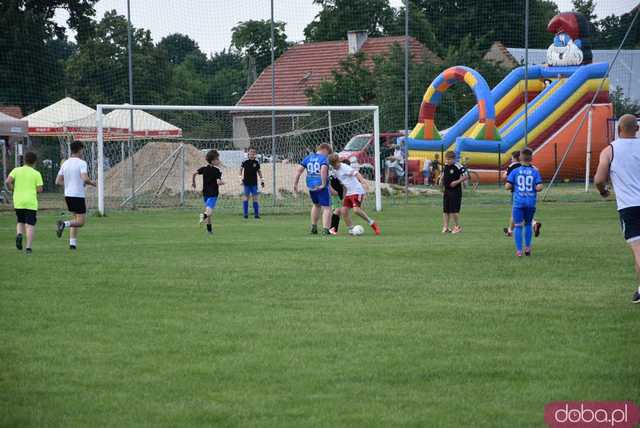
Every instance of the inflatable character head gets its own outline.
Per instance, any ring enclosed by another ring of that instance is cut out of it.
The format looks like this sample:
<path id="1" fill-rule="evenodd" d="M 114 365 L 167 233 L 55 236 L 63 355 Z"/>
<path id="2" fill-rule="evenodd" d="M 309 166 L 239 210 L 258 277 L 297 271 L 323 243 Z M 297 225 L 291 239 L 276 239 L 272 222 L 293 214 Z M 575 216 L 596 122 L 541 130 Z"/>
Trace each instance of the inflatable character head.
<path id="1" fill-rule="evenodd" d="M 547 51 L 547 61 L 548 65 L 557 66 L 580 65 L 592 63 L 592 56 L 590 36 L 591 36 L 591 25 L 586 18 L 582 14 L 573 12 L 564 12 L 554 17 L 548 24 L 547 30 L 555 35 L 553 42 L 549 47 Z"/>

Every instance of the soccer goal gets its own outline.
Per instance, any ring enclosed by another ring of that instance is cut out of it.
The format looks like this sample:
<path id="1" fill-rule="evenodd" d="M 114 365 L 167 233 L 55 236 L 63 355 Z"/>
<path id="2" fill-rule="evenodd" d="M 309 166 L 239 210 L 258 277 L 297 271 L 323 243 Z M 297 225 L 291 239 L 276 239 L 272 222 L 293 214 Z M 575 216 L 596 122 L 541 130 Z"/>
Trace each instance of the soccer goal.
<path id="1" fill-rule="evenodd" d="M 96 144 L 97 206 L 101 214 L 114 209 L 170 207 L 193 207 L 201 205 L 201 180 L 196 176 L 196 186 L 192 187 L 192 175 L 200 167 L 206 165 L 205 157 L 208 150 L 215 149 L 220 153 L 221 169 L 225 183 L 220 189 L 219 209 L 237 209 L 243 192 L 240 169 L 250 147 L 256 150 L 264 181 L 260 197 L 266 212 L 292 212 L 309 206 L 308 197 L 293 192 L 296 167 L 300 161 L 320 143 L 329 143 L 342 159 L 348 159 L 369 180 L 371 196 L 369 201 L 378 211 L 382 209 L 379 110 L 377 106 L 188 106 L 134 105 L 105 105 L 97 105 L 96 122 Z M 300 188 L 305 188 L 302 180 Z"/>

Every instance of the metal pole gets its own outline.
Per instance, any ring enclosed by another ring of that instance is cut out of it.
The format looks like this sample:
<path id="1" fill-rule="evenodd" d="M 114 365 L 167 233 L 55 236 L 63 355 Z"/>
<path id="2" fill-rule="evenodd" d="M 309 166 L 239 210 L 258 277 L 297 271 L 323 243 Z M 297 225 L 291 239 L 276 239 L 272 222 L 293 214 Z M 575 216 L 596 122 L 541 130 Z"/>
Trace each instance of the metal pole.
<path id="1" fill-rule="evenodd" d="M 182 151 L 181 156 L 182 156 L 181 163 L 181 178 L 180 199 L 180 203 L 183 208 L 185 204 L 185 188 L 186 180 L 185 176 L 186 172 L 186 147 L 184 143 L 180 146 L 182 147 Z"/>
<path id="2" fill-rule="evenodd" d="M 98 173 L 98 210 L 101 216 L 105 214 L 104 193 L 104 145 L 103 122 L 102 117 L 103 111 L 101 106 L 97 106 L 96 119 L 97 117 L 97 139 L 98 163 L 97 167 Z"/>
<path id="3" fill-rule="evenodd" d="M 585 192 L 589 192 L 590 176 L 590 168 L 592 153 L 591 154 L 592 148 L 592 111 L 591 108 L 588 112 L 587 138 L 586 156 L 585 175 Z"/>
<path id="4" fill-rule="evenodd" d="M 328 111 L 328 119 L 329 137 L 329 142 L 332 148 L 333 148 L 333 139 L 332 120 L 331 111 Z"/>
<path id="5" fill-rule="evenodd" d="M 275 106 L 276 99 L 275 90 L 275 34 L 274 11 L 274 0 L 271 0 L 270 5 L 270 32 L 271 54 L 271 102 L 272 106 Z M 275 207 L 277 203 L 276 165 L 276 139 L 275 135 L 276 131 L 276 123 L 275 110 L 271 110 L 271 132 L 272 148 L 271 152 L 272 164 L 272 184 L 273 206 Z"/>
<path id="6" fill-rule="evenodd" d="M 127 0 L 127 32 L 128 54 L 128 71 L 129 93 L 129 103 L 134 105 L 133 90 L 132 52 L 132 28 L 131 23 L 130 0 Z M 128 145 L 130 159 L 131 177 L 131 207 L 135 210 L 135 164 L 133 154 L 134 113 L 134 110 L 129 110 L 130 114 L 130 117 Z"/>
<path id="7" fill-rule="evenodd" d="M 528 78 L 529 56 L 529 0 L 525 0 L 525 53 L 524 86 L 524 103 L 525 107 L 524 112 L 524 116 L 525 132 L 524 136 L 525 146 L 528 146 L 528 115 L 529 111 L 528 106 Z"/>
<path id="8" fill-rule="evenodd" d="M 375 193 L 375 208 L 377 212 L 382 210 L 381 178 L 380 153 L 380 138 L 379 115 L 379 110 L 377 107 L 374 111 L 374 159 L 374 177 L 375 181 L 374 185 Z"/>
<path id="9" fill-rule="evenodd" d="M 409 62 L 410 58 L 409 53 L 409 0 L 405 0 L 405 30 L 404 53 L 404 139 L 403 149 L 404 159 L 405 203 L 408 203 L 409 196 L 408 181 L 409 170 L 408 147 L 405 139 L 408 137 L 409 117 Z"/>
<path id="10" fill-rule="evenodd" d="M 2 168 L 3 168 L 2 172 L 3 186 L 5 185 L 7 177 L 7 171 L 6 150 L 6 140 L 2 139 L 4 140 L 0 140 L 2 145 Z"/>
<path id="11" fill-rule="evenodd" d="M 499 187 L 501 183 L 501 145 L 502 144 L 498 143 L 498 178 L 497 182 L 498 186 Z"/>

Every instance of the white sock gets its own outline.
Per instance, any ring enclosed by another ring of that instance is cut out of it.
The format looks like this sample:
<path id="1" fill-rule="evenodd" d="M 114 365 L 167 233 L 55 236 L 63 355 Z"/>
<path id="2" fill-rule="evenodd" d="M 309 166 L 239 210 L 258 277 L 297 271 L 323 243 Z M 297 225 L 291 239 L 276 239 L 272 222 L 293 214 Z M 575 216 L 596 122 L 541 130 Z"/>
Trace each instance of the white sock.
<path id="1" fill-rule="evenodd" d="M 69 221 L 64 221 L 64 225 L 65 227 L 69 227 L 71 226 L 71 222 Z"/>
<path id="2" fill-rule="evenodd" d="M 375 222 L 373 219 L 369 218 L 368 223 L 370 226 L 374 224 Z"/>
<path id="3" fill-rule="evenodd" d="M 640 293 L 640 285 L 638 288 L 638 292 Z"/>
<path id="4" fill-rule="evenodd" d="M 72 246 L 76 246 L 77 244 L 77 239 L 69 239 L 69 244 Z"/>

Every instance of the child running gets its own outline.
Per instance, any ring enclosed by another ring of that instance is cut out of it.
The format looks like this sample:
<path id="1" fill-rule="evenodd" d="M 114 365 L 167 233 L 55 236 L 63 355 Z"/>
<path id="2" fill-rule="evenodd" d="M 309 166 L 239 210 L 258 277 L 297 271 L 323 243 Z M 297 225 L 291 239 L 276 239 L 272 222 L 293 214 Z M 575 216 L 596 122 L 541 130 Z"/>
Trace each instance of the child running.
<path id="1" fill-rule="evenodd" d="M 224 184 L 222 177 L 222 173 L 218 167 L 219 163 L 219 154 L 217 150 L 210 150 L 206 155 L 207 165 L 200 168 L 192 175 L 192 188 L 196 189 L 196 175 L 202 175 L 203 179 L 202 193 L 205 207 L 204 212 L 200 214 L 200 225 L 206 221 L 207 234 L 213 234 L 211 219 L 213 211 L 215 208 L 219 194 L 219 186 Z"/>
<path id="2" fill-rule="evenodd" d="M 243 215 L 244 219 L 248 219 L 249 203 L 249 199 L 251 199 L 252 203 L 254 218 L 260 219 L 259 208 L 258 176 L 260 180 L 261 187 L 264 188 L 264 182 L 259 162 L 256 158 L 257 152 L 255 148 L 249 148 L 248 153 L 248 159 L 242 163 L 240 171 L 240 177 L 242 181 L 244 193 L 243 196 Z"/>
<path id="3" fill-rule="evenodd" d="M 329 156 L 329 161 L 334 170 L 335 175 L 345 187 L 345 195 L 342 210 L 342 215 L 349 230 L 349 234 L 352 234 L 353 225 L 351 220 L 349 210 L 353 209 L 354 213 L 365 220 L 371 227 L 376 235 L 380 235 L 381 231 L 379 227 L 373 219 L 369 217 L 365 211 L 361 207 L 368 190 L 368 185 L 366 181 L 359 172 L 350 166 L 341 162 L 337 154 L 333 154 Z"/>
<path id="4" fill-rule="evenodd" d="M 531 256 L 531 249 L 533 233 L 532 223 L 536 209 L 537 195 L 543 188 L 541 175 L 537 169 L 531 165 L 532 155 L 532 149 L 526 148 L 521 151 L 520 156 L 521 166 L 515 169 L 508 175 L 505 188 L 509 191 L 513 190 L 512 217 L 514 224 L 514 237 L 516 249 L 516 256 L 521 257 L 523 253 L 523 228 L 524 230 L 524 252 L 525 256 Z"/>
<path id="5" fill-rule="evenodd" d="M 462 197 L 462 184 L 468 180 L 468 175 L 464 166 L 455 161 L 456 156 L 452 150 L 445 153 L 445 161 L 440 178 L 440 182 L 443 187 L 443 226 L 442 233 L 451 233 L 456 234 L 462 232 L 459 219 Z M 451 222 L 454 222 L 454 227 L 450 229 Z"/>
<path id="6" fill-rule="evenodd" d="M 24 157 L 25 165 L 14 169 L 10 172 L 6 183 L 8 188 L 13 191 L 13 200 L 17 220 L 16 247 L 19 251 L 23 249 L 23 237 L 26 233 L 26 255 L 32 254 L 32 244 L 35 232 L 35 227 L 37 220 L 38 201 L 37 194 L 43 192 L 43 180 L 41 174 L 34 168 L 37 158 L 36 154 L 32 152 L 27 152 Z"/>

